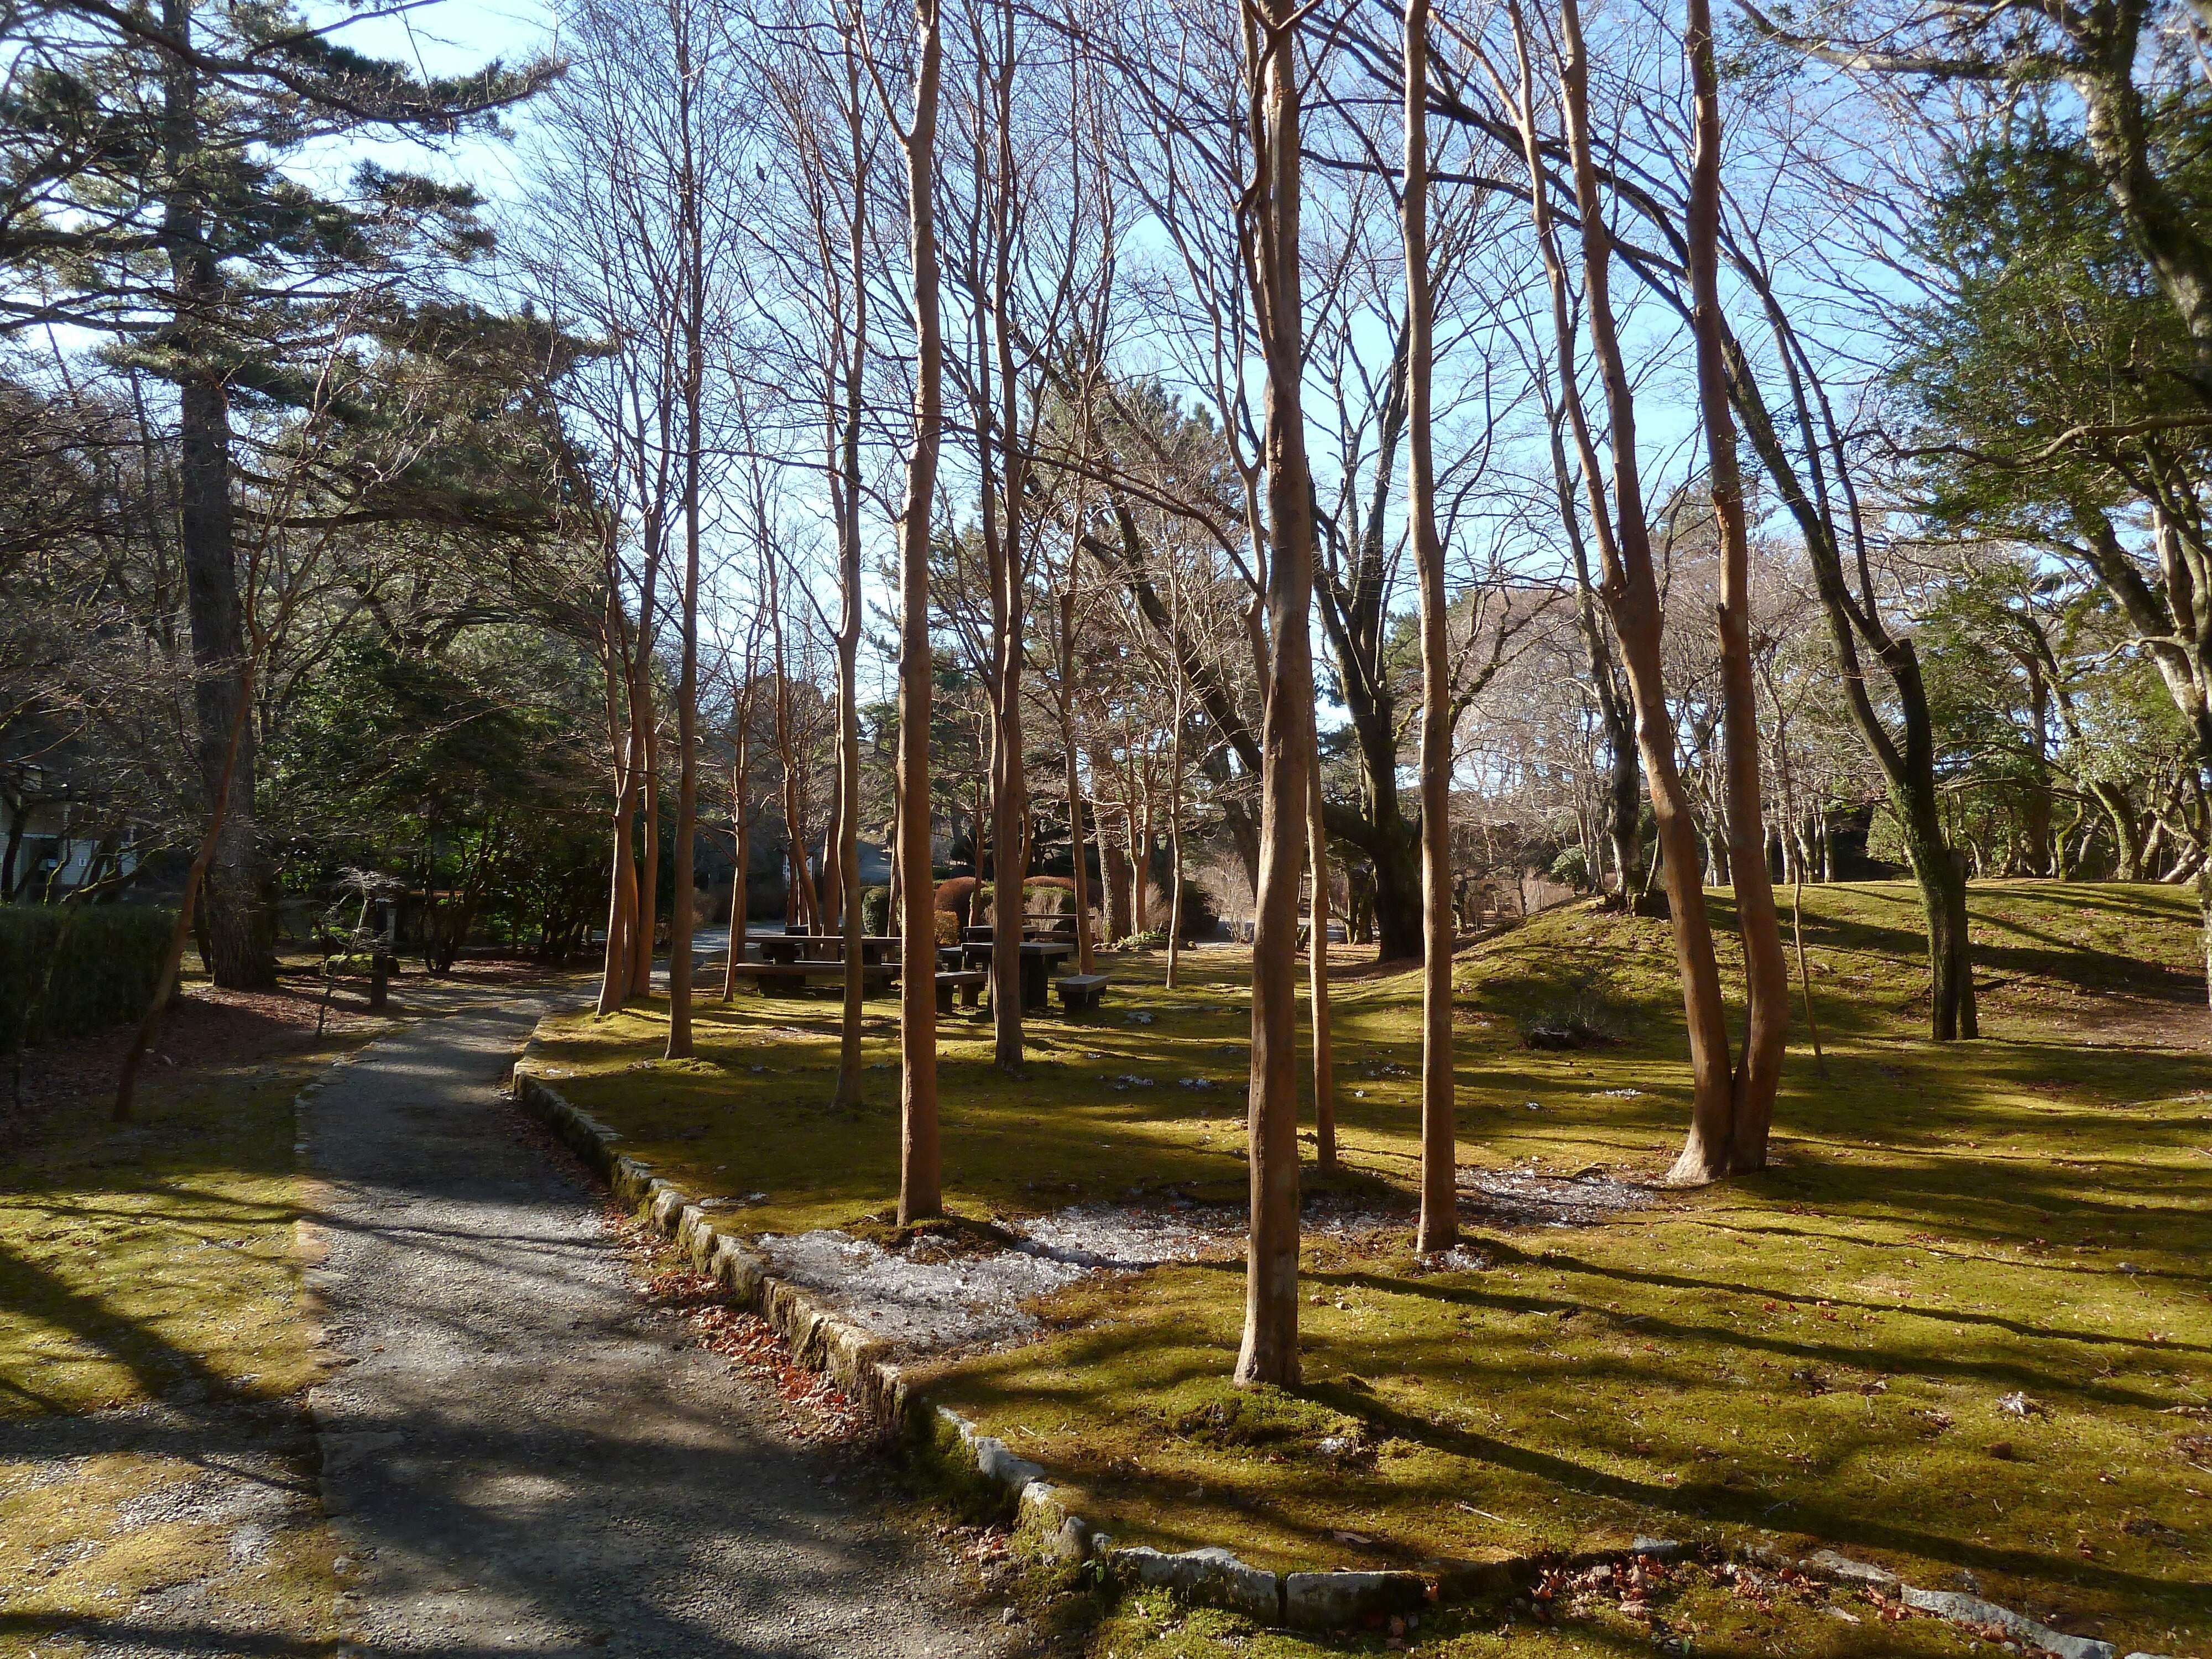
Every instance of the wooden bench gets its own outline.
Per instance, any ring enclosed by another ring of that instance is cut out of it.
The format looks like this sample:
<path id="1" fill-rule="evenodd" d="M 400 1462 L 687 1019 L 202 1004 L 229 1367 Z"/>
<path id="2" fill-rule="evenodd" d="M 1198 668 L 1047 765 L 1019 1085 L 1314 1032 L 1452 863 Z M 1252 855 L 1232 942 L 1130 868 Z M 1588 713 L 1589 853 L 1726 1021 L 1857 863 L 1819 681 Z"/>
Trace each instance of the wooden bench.
<path id="1" fill-rule="evenodd" d="M 961 992 L 966 1007 L 972 1009 L 979 1006 L 981 993 L 988 975 L 981 969 L 938 971 L 935 976 L 937 1006 L 939 1013 L 949 1015 L 954 1012 L 954 993 Z"/>
<path id="2" fill-rule="evenodd" d="M 1071 1014 L 1079 1012 L 1097 1010 L 1103 991 L 1109 983 L 1109 976 L 1102 974 L 1074 974 L 1060 975 L 1052 981 L 1057 989 L 1065 1012 Z"/>
<path id="3" fill-rule="evenodd" d="M 751 979 L 763 994 L 802 994 L 817 981 L 842 987 L 846 969 L 842 962 L 814 962 L 790 963 L 738 963 L 733 971 L 738 979 Z M 878 994 L 893 982 L 897 974 L 892 966 L 864 966 L 862 978 L 864 991 Z"/>

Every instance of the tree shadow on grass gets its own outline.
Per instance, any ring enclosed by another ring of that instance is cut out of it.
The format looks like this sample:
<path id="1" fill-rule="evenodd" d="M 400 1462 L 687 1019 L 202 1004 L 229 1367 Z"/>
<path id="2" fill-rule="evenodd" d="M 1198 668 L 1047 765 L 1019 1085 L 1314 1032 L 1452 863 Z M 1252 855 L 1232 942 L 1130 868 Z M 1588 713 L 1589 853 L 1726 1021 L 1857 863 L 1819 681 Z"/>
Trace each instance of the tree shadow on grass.
<path id="1" fill-rule="evenodd" d="M 2036 1389 L 2049 1394 L 2070 1394 L 2104 1406 L 2163 1411 L 2171 1402 L 2166 1398 L 2101 1382 L 2083 1383 L 2062 1377 L 2023 1359 L 1973 1358 L 1954 1353 L 1925 1353 L 1768 1335 L 1729 1326 L 1702 1325 L 1640 1313 L 1626 1316 L 1575 1297 L 1500 1292 L 1441 1285 L 1431 1279 L 1401 1279 L 1371 1273 L 1309 1273 L 1302 1276 L 1310 1282 L 1350 1286 L 1497 1312 L 1588 1316 L 1618 1325 L 1638 1337 L 1663 1339 L 1708 1347 L 1723 1346 L 1758 1351 L 1799 1362 L 1823 1364 L 1855 1370 L 1942 1375 L 2006 1390 Z M 1585 1273 L 1597 1278 L 1716 1290 L 1750 1298 L 1784 1296 L 1799 1301 L 1803 1293 L 1763 1291 L 1753 1287 L 1686 1279 L 1680 1281 L 1583 1262 L 1554 1259 L 1543 1264 L 1550 1268 Z M 1898 1317 L 1947 1318 L 1942 1311 L 1888 1306 L 1875 1310 Z M 2085 1336 L 2087 1342 L 2114 1340 Z"/>
<path id="2" fill-rule="evenodd" d="M 1364 1393 L 1329 1384 L 1303 1391 L 1347 1412 L 1355 1412 L 1387 1433 L 1458 1457 L 1514 1471 L 1564 1489 L 1697 1522 L 1718 1522 L 1743 1528 L 1770 1528 L 1778 1510 L 1790 1510 L 1789 1528 L 1836 1545 L 1877 1549 L 2040 1583 L 2065 1582 L 2140 1601 L 2212 1589 L 2201 1580 L 2170 1581 L 2100 1566 L 2077 1558 L 1948 1536 L 1869 1515 L 1842 1510 L 1812 1497 L 1702 1481 L 1668 1486 L 1608 1473 L 1568 1458 L 1437 1421 Z"/>

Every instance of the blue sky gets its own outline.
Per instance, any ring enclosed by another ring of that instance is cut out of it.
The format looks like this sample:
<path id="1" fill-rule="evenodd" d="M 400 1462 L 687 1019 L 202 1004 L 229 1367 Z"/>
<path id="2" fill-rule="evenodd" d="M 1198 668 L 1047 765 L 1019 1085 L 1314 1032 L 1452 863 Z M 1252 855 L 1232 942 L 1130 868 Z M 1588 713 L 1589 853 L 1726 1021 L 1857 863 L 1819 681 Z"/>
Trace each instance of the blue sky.
<path id="1" fill-rule="evenodd" d="M 359 52 L 407 63 L 429 76 L 465 72 L 495 58 L 514 64 L 553 48 L 557 34 L 556 7 L 526 0 L 419 0 L 404 10 L 360 18 L 338 29 L 335 37 Z M 472 137 L 434 154 L 414 144 L 372 144 L 353 138 L 298 158 L 295 164 L 343 173 L 364 157 L 447 179 L 465 179 L 494 201 L 513 195 L 518 149 L 512 143 Z M 333 21 L 349 9 L 310 3 L 305 11 L 318 21 Z M 526 106 L 511 122 L 520 130 L 532 118 Z"/>

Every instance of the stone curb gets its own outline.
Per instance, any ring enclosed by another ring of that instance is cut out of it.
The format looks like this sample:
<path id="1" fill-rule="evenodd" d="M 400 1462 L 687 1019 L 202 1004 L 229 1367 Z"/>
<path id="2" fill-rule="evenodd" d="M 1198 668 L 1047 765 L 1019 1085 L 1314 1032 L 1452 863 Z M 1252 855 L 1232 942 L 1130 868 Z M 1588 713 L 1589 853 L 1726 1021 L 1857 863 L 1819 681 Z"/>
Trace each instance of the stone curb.
<path id="1" fill-rule="evenodd" d="M 1644 1558 L 1674 1561 L 1697 1553 L 1693 1545 L 1639 1535 L 1629 1549 L 1572 1557 L 1510 1557 L 1437 1577 L 1404 1571 L 1273 1571 L 1254 1566 L 1219 1546 L 1167 1553 L 1146 1546 L 1119 1547 L 1069 1510 L 1042 1467 L 1017 1456 L 1001 1440 L 979 1433 L 975 1424 L 913 1391 L 885 1343 L 843 1319 L 809 1292 L 773 1275 L 764 1260 L 733 1235 L 719 1231 L 701 1206 L 643 1162 L 618 1151 L 621 1136 L 569 1101 L 528 1066 L 538 1042 L 533 1035 L 514 1062 L 514 1099 L 543 1120 L 607 1183 L 613 1194 L 671 1237 L 698 1271 L 711 1276 L 785 1338 L 795 1363 L 827 1376 L 865 1409 L 887 1437 L 932 1443 L 942 1430 L 980 1477 L 1012 1500 L 1017 1529 L 1046 1559 L 1097 1560 L 1118 1580 L 1173 1590 L 1191 1601 L 1226 1607 L 1274 1626 L 1328 1631 L 1358 1624 L 1370 1615 L 1417 1612 L 1432 1601 L 1508 1590 L 1554 1565 L 1576 1569 Z M 2066 1659 L 2164 1659 L 2058 1632 L 2021 1613 L 1964 1593 L 1917 1589 L 1884 1569 L 1824 1548 L 1802 1559 L 1763 1545 L 1739 1550 L 1739 1559 L 1892 1593 L 1914 1609 L 1957 1624 L 1993 1626 Z"/>
<path id="2" fill-rule="evenodd" d="M 1925 1589 L 1911 1585 L 1887 1570 L 1824 1547 L 1801 1559 L 1768 1546 L 1753 1545 L 1737 1551 L 1738 1558 L 1769 1567 L 1789 1567 L 1806 1576 L 1863 1586 L 1893 1595 L 1914 1610 L 1967 1627 L 1994 1626 L 2014 1639 L 2066 1659 L 2163 1659 L 2166 1657 L 2137 1651 L 2123 1656 L 2114 1644 L 2098 1639 L 2067 1634 L 2015 1610 L 1966 1593 Z"/>

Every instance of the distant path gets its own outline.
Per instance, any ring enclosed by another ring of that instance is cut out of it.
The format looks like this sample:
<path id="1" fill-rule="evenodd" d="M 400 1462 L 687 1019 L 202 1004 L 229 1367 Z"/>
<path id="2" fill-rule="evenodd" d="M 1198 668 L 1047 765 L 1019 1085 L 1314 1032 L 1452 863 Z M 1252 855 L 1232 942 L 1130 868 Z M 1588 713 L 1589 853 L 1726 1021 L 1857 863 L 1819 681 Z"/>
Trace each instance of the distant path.
<path id="1" fill-rule="evenodd" d="M 950 1567 L 902 1547 L 854 1493 L 851 1459 L 795 1445 L 725 1359 L 687 1344 L 684 1322 L 644 1303 L 602 1227 L 599 1197 L 514 1134 L 495 1086 L 542 1008 L 487 989 L 473 1006 L 422 1021 L 336 1068 L 302 1111 L 309 1169 L 321 1179 L 325 1261 L 311 1276 L 325 1301 L 332 1342 L 350 1362 L 313 1393 L 326 1508 L 358 1562 L 357 1650 L 366 1655 L 864 1656 L 872 1659 L 990 1652 L 997 1621 L 958 1606 Z"/>

